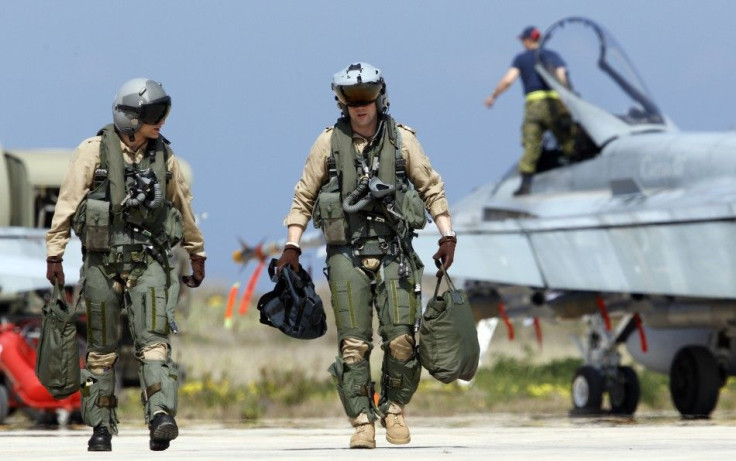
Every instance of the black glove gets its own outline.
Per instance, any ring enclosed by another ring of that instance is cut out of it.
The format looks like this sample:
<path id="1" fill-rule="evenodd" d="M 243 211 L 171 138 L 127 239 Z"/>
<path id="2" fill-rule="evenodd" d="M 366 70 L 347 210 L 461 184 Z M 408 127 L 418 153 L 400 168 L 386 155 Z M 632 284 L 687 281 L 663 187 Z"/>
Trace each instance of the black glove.
<path id="1" fill-rule="evenodd" d="M 58 283 L 62 288 L 65 284 L 65 278 L 62 263 L 63 259 L 59 256 L 52 256 L 47 258 L 47 272 L 46 277 L 52 285 Z"/>
<path id="2" fill-rule="evenodd" d="M 300 248 L 295 245 L 287 244 L 284 248 L 283 252 L 281 256 L 277 261 L 276 270 L 277 275 L 280 275 L 282 268 L 288 264 L 297 274 L 299 270 L 299 257 L 302 253 Z"/>
<path id="3" fill-rule="evenodd" d="M 192 270 L 192 276 L 183 276 L 182 281 L 188 286 L 194 288 L 199 287 L 201 283 L 205 277 L 205 263 L 206 257 L 202 256 L 194 255 L 190 255 L 190 262 Z"/>
<path id="4" fill-rule="evenodd" d="M 457 241 L 457 238 L 453 236 L 444 236 L 438 240 L 439 248 L 437 252 L 432 256 L 435 261 L 435 265 L 439 268 L 441 263 L 446 272 L 452 264 L 454 259 L 454 254 Z M 443 275 L 441 270 L 436 272 L 436 277 L 439 278 Z"/>

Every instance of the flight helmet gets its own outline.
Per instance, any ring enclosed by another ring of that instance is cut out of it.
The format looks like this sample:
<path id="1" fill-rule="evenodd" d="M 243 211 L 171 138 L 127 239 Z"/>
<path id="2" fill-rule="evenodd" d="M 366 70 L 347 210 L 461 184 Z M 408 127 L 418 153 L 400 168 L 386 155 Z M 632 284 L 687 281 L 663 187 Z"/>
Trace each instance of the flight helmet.
<path id="1" fill-rule="evenodd" d="M 276 269 L 277 261 L 274 257 L 270 262 L 268 271 L 272 281 L 276 282 L 274 290 L 263 295 L 259 300 L 257 307 L 260 312 L 260 323 L 276 328 L 288 336 L 299 339 L 313 339 L 323 336 L 327 329 L 326 316 L 321 298 L 317 294 L 309 273 L 300 265 L 298 271 L 294 271 L 290 265 L 285 265 L 277 275 Z"/>
<path id="2" fill-rule="evenodd" d="M 157 124 L 168 115 L 171 107 L 171 98 L 163 89 L 162 84 L 146 78 L 135 78 L 124 83 L 117 92 L 112 107 L 114 125 L 119 132 L 128 136 L 132 139 L 133 135 L 141 128 L 142 124 Z"/>
<path id="3" fill-rule="evenodd" d="M 347 115 L 347 107 L 350 106 L 366 105 L 366 103 L 375 102 L 379 113 L 387 112 L 389 105 L 385 82 L 379 69 L 367 63 L 361 62 L 350 65 L 346 68 L 334 74 L 331 87 L 334 92 L 338 107 Z"/>

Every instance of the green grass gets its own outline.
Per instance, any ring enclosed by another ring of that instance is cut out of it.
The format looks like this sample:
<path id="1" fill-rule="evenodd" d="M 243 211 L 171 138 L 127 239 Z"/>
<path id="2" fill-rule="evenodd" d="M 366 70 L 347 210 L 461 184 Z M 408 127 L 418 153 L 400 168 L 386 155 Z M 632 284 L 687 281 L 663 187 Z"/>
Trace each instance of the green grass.
<path id="1" fill-rule="evenodd" d="M 441 384 L 425 372 L 418 390 L 409 406 L 412 415 L 447 416 L 490 412 L 553 413 L 566 414 L 571 407 L 570 384 L 576 369 L 582 365 L 581 360 L 570 358 L 559 359 L 538 365 L 529 357 L 521 359 L 501 356 L 488 367 L 479 369 L 473 382 L 469 385 L 461 383 Z M 279 371 L 273 368 L 260 369 L 259 377 L 251 382 L 237 384 L 226 375 L 215 378 L 211 375 L 190 378 L 179 388 L 179 416 L 186 418 L 244 422 L 262 419 L 304 417 L 342 417 L 341 406 L 330 377 L 312 378 L 306 371 L 297 369 Z M 637 369 L 642 389 L 640 410 L 672 410 L 666 376 Z M 119 410 L 122 419 L 138 418 L 141 412 L 136 390 L 128 389 Z M 723 390 L 720 408 L 733 409 L 736 405 L 736 384 L 732 380 Z"/>

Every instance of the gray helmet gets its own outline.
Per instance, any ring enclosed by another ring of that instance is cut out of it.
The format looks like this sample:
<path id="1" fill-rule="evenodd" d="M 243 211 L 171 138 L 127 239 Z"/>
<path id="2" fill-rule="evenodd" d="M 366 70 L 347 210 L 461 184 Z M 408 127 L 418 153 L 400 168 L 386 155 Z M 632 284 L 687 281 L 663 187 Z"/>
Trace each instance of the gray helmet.
<path id="1" fill-rule="evenodd" d="M 171 105 L 171 99 L 163 89 L 161 83 L 145 78 L 135 78 L 124 83 L 118 91 L 112 106 L 114 125 L 118 131 L 131 137 L 141 128 L 142 124 L 157 124 L 168 115 Z"/>
<path id="2" fill-rule="evenodd" d="M 359 62 L 351 65 L 335 74 L 332 80 L 332 89 L 335 93 L 339 108 L 347 115 L 347 107 L 353 105 L 364 105 L 370 102 L 376 102 L 377 108 L 379 113 L 387 112 L 389 105 L 385 82 L 379 69 L 367 63 Z"/>

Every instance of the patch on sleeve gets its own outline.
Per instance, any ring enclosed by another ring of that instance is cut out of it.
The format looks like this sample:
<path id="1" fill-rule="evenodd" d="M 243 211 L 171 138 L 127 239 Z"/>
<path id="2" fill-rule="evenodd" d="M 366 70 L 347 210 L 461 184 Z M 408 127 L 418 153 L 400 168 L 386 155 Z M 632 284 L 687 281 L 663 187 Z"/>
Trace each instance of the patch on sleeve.
<path id="1" fill-rule="evenodd" d="M 412 134 L 416 134 L 416 130 L 406 125 L 399 123 L 397 126 L 406 130 L 412 133 Z"/>

